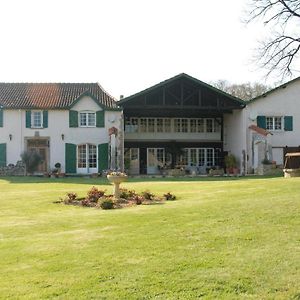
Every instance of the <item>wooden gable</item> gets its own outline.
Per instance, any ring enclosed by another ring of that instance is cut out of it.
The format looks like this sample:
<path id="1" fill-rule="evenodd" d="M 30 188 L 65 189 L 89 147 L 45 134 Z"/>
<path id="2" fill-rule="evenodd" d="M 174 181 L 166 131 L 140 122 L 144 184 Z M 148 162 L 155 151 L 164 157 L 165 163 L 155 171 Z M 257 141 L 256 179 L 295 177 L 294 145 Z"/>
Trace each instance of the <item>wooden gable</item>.
<path id="1" fill-rule="evenodd" d="M 124 110 L 125 114 L 136 115 L 136 116 L 141 115 L 141 110 L 144 114 L 151 115 L 167 115 L 172 116 L 185 115 L 189 116 L 210 114 L 218 114 L 228 112 L 232 112 L 233 109 L 242 109 L 245 105 L 243 101 L 219 90 L 186 74 L 180 74 L 143 91 L 119 101 L 118 103 Z"/>

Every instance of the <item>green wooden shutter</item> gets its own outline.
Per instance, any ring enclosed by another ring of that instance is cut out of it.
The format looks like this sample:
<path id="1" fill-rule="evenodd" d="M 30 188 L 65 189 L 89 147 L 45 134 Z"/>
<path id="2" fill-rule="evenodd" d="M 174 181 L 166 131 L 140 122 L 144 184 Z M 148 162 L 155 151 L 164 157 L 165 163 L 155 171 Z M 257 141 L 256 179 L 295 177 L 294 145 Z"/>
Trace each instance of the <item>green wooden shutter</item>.
<path id="1" fill-rule="evenodd" d="M 6 158 L 7 160 L 6 155 L 7 151 L 6 150 L 6 145 L 7 144 L 3 143 L 1 144 L 0 145 L 0 167 L 6 166 Z"/>
<path id="2" fill-rule="evenodd" d="M 97 111 L 96 114 L 96 127 L 105 127 L 105 111 L 103 110 L 101 111 Z"/>
<path id="3" fill-rule="evenodd" d="M 31 128 L 31 111 L 26 111 L 26 128 Z"/>
<path id="4" fill-rule="evenodd" d="M 264 116 L 257 116 L 257 126 L 261 128 L 266 129 L 266 117 Z"/>
<path id="5" fill-rule="evenodd" d="M 66 173 L 76 173 L 76 145 L 74 144 L 66 143 L 65 146 L 65 159 Z"/>
<path id="6" fill-rule="evenodd" d="M 48 128 L 48 111 L 43 111 L 43 128 Z"/>
<path id="7" fill-rule="evenodd" d="M 293 117 L 291 116 L 285 116 L 284 119 L 284 130 L 287 131 L 293 131 Z"/>
<path id="8" fill-rule="evenodd" d="M 78 112 L 73 110 L 70 110 L 69 113 L 69 127 L 78 127 Z"/>
<path id="9" fill-rule="evenodd" d="M 0 109 L 0 127 L 3 127 L 3 111 L 4 110 Z"/>
<path id="10" fill-rule="evenodd" d="M 99 144 L 98 147 L 98 171 L 100 172 L 108 169 L 108 143 L 104 143 L 106 144 Z"/>

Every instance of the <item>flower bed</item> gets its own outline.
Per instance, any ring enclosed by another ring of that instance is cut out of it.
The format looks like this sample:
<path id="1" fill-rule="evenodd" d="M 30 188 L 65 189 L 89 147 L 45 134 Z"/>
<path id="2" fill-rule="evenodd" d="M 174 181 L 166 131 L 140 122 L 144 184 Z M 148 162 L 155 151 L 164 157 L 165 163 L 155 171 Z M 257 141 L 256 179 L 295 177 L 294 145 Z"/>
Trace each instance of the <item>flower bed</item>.
<path id="1" fill-rule="evenodd" d="M 169 192 L 161 196 L 157 196 L 153 194 L 149 191 L 145 191 L 141 193 L 138 193 L 133 190 L 124 189 L 120 189 L 120 199 L 115 199 L 113 195 L 106 195 L 104 190 L 100 190 L 96 187 L 92 187 L 87 193 L 86 197 L 79 198 L 77 194 L 72 192 L 68 192 L 64 198 L 60 198 L 60 200 L 54 203 L 62 203 L 68 205 L 72 205 L 86 207 L 91 207 L 105 209 L 110 209 L 128 207 L 138 205 L 148 205 L 162 203 L 165 201 L 173 200 L 177 197 Z"/>

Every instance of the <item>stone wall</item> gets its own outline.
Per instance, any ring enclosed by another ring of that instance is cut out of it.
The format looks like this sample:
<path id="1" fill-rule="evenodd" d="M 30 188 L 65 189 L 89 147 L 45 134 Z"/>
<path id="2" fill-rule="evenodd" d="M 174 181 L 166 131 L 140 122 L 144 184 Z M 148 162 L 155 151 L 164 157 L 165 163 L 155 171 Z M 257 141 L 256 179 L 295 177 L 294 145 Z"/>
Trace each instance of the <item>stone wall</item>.
<path id="1" fill-rule="evenodd" d="M 4 167 L 0 167 L 0 176 L 24 176 L 25 174 L 25 165 L 20 161 L 19 161 L 15 164 L 17 165 L 9 164 L 9 165 Z"/>

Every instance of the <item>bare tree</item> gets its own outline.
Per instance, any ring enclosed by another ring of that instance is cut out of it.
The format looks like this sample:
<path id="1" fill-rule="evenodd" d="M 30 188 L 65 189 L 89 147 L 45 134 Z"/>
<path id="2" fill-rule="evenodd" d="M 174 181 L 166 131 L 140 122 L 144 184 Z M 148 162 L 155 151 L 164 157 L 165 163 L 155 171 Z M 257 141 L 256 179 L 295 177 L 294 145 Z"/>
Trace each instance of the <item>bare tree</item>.
<path id="1" fill-rule="evenodd" d="M 263 94 L 269 90 L 271 89 L 271 87 L 260 83 L 254 82 L 256 83 L 250 83 L 250 82 L 239 84 L 233 84 L 225 80 L 217 80 L 219 81 L 213 82 L 210 84 L 221 90 L 225 92 L 241 99 L 247 101 Z"/>
<path id="2" fill-rule="evenodd" d="M 247 22 L 263 21 L 264 25 L 269 26 L 270 30 L 270 37 L 261 43 L 257 51 L 256 59 L 261 67 L 267 69 L 267 76 L 274 72 L 282 77 L 291 76 L 295 71 L 299 71 L 296 67 L 296 61 L 297 57 L 300 52 L 300 0 L 250 0 L 250 3 Z"/>

